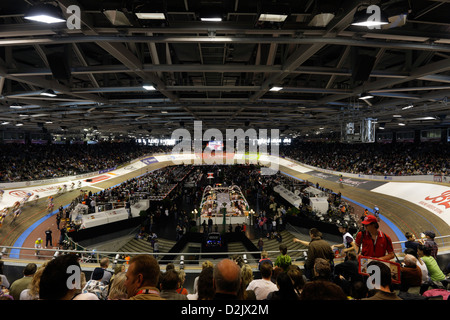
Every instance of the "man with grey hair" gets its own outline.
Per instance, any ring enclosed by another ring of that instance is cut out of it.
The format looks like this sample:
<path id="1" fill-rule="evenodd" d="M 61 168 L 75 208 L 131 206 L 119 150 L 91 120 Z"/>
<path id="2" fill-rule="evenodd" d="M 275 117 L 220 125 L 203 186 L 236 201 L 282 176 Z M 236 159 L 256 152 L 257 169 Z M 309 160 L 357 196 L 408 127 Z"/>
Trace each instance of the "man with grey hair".
<path id="1" fill-rule="evenodd" d="M 234 300 L 238 299 L 238 292 L 240 288 L 241 284 L 241 276 L 240 278 L 241 271 L 240 267 L 233 261 L 229 259 L 224 259 L 215 265 L 213 273 L 213 284 L 215 292 L 214 300 Z"/>
<path id="2" fill-rule="evenodd" d="M 411 287 L 420 287 L 422 280 L 422 272 L 420 268 L 417 264 L 417 260 L 414 256 L 410 254 L 406 254 L 404 257 L 403 262 L 401 266 L 401 280 L 400 291 L 407 291 Z"/>

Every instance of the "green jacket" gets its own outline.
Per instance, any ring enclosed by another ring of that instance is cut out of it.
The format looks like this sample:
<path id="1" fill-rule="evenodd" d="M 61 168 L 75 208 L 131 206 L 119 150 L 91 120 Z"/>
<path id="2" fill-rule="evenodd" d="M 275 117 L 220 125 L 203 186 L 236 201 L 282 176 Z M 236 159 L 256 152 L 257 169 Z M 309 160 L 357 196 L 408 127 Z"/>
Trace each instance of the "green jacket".
<path id="1" fill-rule="evenodd" d="M 445 279 L 446 278 L 436 261 L 432 256 L 424 256 L 420 258 L 424 261 L 424 262 L 427 267 L 429 276 L 432 281 L 441 281 Z"/>

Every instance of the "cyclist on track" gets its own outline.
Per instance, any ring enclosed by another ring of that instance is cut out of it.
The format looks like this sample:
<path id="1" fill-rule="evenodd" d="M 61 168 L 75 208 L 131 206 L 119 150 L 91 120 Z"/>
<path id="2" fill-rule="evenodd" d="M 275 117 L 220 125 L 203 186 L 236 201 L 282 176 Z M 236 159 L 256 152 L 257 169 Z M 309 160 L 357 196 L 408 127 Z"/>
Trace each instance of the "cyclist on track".
<path id="1" fill-rule="evenodd" d="M 375 205 L 373 211 L 374 211 L 374 215 L 377 219 L 379 222 L 379 207 L 378 209 L 377 205 Z"/>
<path id="2" fill-rule="evenodd" d="M 22 212 L 22 210 L 20 206 L 19 208 L 18 208 L 14 211 L 13 218 L 12 222 L 13 222 L 19 217 Z"/>
<path id="3" fill-rule="evenodd" d="M 8 213 L 8 208 L 5 208 L 1 210 L 0 213 L 0 228 L 3 224 L 3 222 L 6 217 Z"/>

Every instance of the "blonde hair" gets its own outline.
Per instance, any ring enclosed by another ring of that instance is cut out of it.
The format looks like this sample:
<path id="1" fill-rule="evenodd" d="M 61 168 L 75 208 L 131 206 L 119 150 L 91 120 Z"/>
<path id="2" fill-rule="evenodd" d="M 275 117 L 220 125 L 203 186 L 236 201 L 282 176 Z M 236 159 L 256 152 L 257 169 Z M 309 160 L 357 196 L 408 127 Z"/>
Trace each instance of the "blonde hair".
<path id="1" fill-rule="evenodd" d="M 204 269 L 208 267 L 214 267 L 213 263 L 211 261 L 207 260 L 203 262 L 202 265 L 202 269 Z"/>
<path id="2" fill-rule="evenodd" d="M 244 284 L 245 284 L 245 288 L 253 279 L 253 271 L 251 267 L 247 264 L 244 264 L 241 268 L 241 279 Z"/>
<path id="3" fill-rule="evenodd" d="M 124 284 L 126 279 L 126 272 L 118 272 L 120 273 L 116 274 L 109 290 L 108 296 L 108 300 L 115 300 L 128 299 L 128 296 L 126 288 Z"/>
<path id="4" fill-rule="evenodd" d="M 180 270 L 179 269 L 178 274 L 180 281 L 180 282 L 182 285 L 185 281 L 186 277 L 186 272 L 185 274 L 184 270 Z"/>

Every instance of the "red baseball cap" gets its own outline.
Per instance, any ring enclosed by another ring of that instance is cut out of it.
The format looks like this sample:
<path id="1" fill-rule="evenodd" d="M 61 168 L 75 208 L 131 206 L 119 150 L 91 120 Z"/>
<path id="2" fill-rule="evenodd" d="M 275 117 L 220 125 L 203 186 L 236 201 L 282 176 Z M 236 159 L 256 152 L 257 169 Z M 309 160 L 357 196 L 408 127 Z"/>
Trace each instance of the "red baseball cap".
<path id="1" fill-rule="evenodd" d="M 378 222 L 376 217 L 372 215 L 367 215 L 362 222 L 362 224 L 367 225 L 371 224 L 372 223 Z"/>

